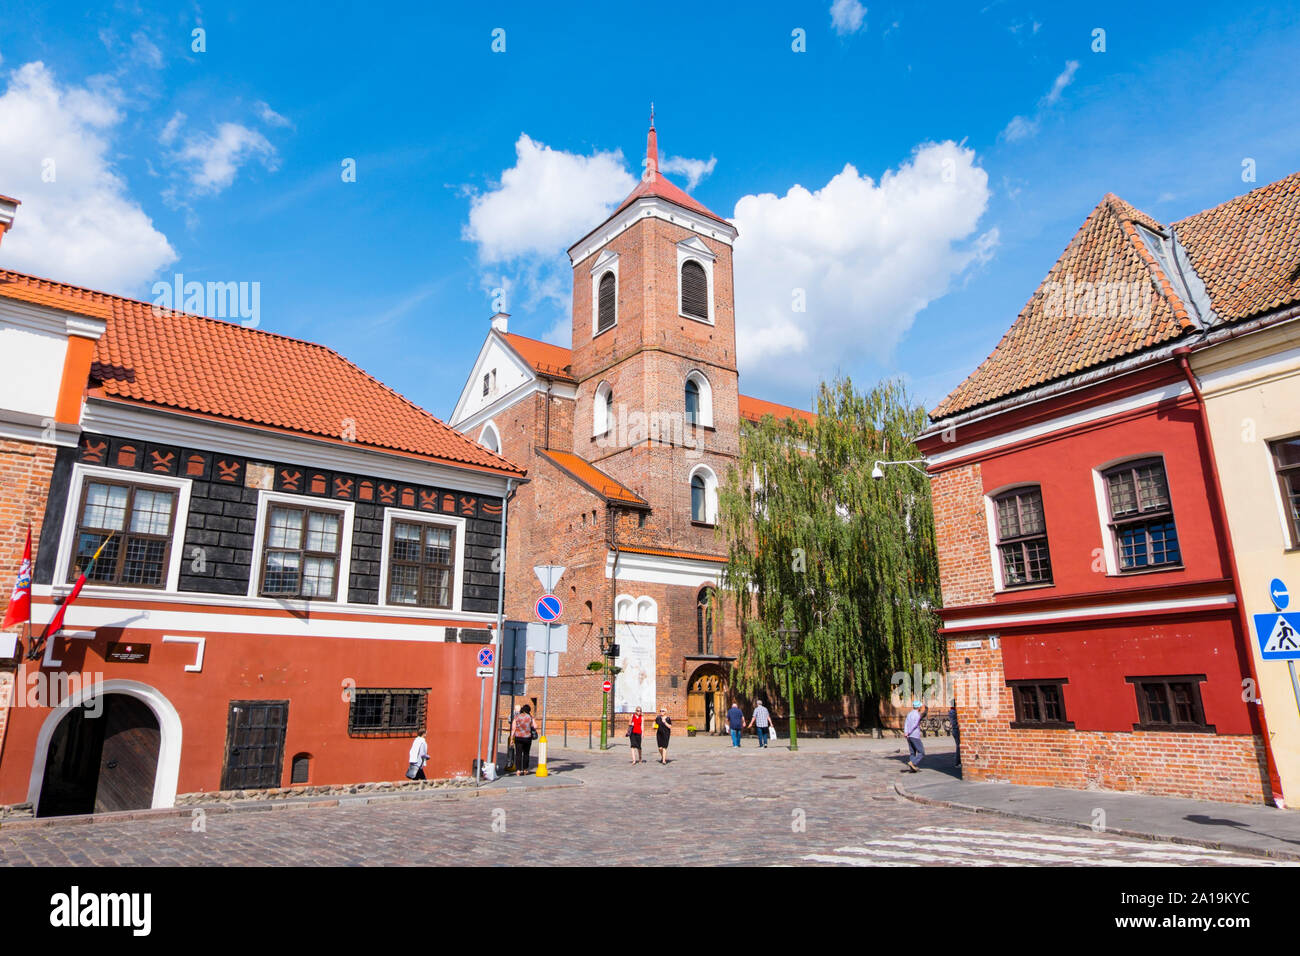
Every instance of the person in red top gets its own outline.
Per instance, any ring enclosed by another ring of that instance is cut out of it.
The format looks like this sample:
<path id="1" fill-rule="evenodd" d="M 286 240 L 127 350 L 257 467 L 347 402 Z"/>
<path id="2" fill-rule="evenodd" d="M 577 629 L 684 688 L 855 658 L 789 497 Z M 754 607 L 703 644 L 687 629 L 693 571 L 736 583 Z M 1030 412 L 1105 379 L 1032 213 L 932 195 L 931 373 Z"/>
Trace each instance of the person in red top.
<path id="1" fill-rule="evenodd" d="M 627 735 L 628 735 L 632 752 L 632 765 L 640 763 L 642 759 L 642 740 L 643 716 L 641 707 L 637 707 L 631 716 Z"/>

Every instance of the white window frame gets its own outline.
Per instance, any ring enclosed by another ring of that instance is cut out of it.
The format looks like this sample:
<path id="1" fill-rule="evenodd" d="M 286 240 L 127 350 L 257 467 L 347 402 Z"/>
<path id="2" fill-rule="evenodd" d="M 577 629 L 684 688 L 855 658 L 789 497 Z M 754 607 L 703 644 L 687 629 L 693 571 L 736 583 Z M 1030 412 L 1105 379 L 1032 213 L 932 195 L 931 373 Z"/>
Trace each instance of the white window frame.
<path id="1" fill-rule="evenodd" d="M 380 572 L 380 607 L 426 612 L 432 614 L 443 612 L 460 612 L 462 608 L 467 519 L 456 515 L 432 514 L 389 507 L 385 509 Z M 456 538 L 454 561 L 454 573 L 451 606 L 447 608 L 439 608 L 388 602 L 391 547 L 394 521 L 423 524 L 453 528 Z"/>
<path id="2" fill-rule="evenodd" d="M 1121 456 L 1093 467 L 1092 474 L 1107 576 L 1123 577 L 1174 570 L 1185 566 L 1185 561 L 1180 560 L 1179 565 L 1164 565 L 1133 571 L 1122 571 L 1119 566 L 1115 538 L 1111 525 L 1112 519 L 1107 485 L 1104 473 L 1127 463 L 1152 459 L 1157 459 L 1161 462 L 1171 503 L 1170 511 L 1176 522 L 1176 512 L 1172 505 L 1175 495 L 1166 457 L 1162 452 L 1151 451 Z M 1180 536 L 1179 549 L 1182 554 L 1182 540 Z"/>
<path id="3" fill-rule="evenodd" d="M 656 600 L 647 595 L 634 596 L 626 593 L 621 593 L 616 597 L 615 604 L 616 611 L 615 618 L 617 622 L 633 624 L 658 624 L 658 608 Z"/>
<path id="4" fill-rule="evenodd" d="M 692 469 L 688 477 L 688 500 L 693 497 L 691 488 L 693 480 L 697 474 L 702 476 L 704 480 L 705 490 L 706 520 L 702 523 L 716 526 L 717 522 L 718 500 L 718 481 L 714 472 L 708 465 L 699 464 Z M 692 502 L 690 517 L 691 522 L 698 522 L 694 515 Z"/>
<path id="5" fill-rule="evenodd" d="M 619 257 L 617 253 L 607 250 L 598 257 L 591 270 L 591 289 L 592 313 L 591 318 L 592 338 L 611 331 L 618 326 L 619 310 L 618 306 L 620 285 L 619 270 Z M 599 307 L 599 282 L 606 272 L 612 272 L 615 284 L 614 303 L 614 322 L 606 329 L 598 331 Z"/>
<path id="6" fill-rule="evenodd" d="M 260 600 L 300 602 L 311 605 L 346 605 L 349 586 L 355 503 L 313 496 L 266 491 L 260 491 L 259 495 L 252 560 L 247 595 L 250 599 Z M 283 504 L 295 507 L 307 507 L 315 510 L 339 512 L 343 517 L 341 532 L 338 577 L 334 600 L 304 597 L 300 595 L 262 595 L 260 589 L 263 573 L 266 524 L 271 504 Z"/>
<path id="7" fill-rule="evenodd" d="M 612 387 L 607 380 L 602 380 L 598 385 L 593 396 L 592 423 L 592 437 L 599 437 L 609 432 L 615 426 L 609 413 L 612 409 L 612 402 L 606 402 L 606 396 L 612 397 Z"/>
<path id="8" fill-rule="evenodd" d="M 693 236 L 677 244 L 676 290 L 678 314 L 682 318 L 708 325 L 714 325 L 716 321 L 714 283 L 714 267 L 716 256 L 703 241 Z M 681 282 L 682 268 L 687 261 L 695 261 L 703 268 L 706 278 L 708 319 L 703 319 L 682 312 L 682 293 Z"/>
<path id="9" fill-rule="evenodd" d="M 705 374 L 698 369 L 693 369 L 686 377 L 683 387 L 683 399 L 685 403 L 685 383 L 694 382 L 699 390 L 699 410 L 695 426 L 713 428 L 714 426 L 712 394 L 711 384 Z"/>
<path id="10" fill-rule="evenodd" d="M 101 479 L 120 483 L 125 482 L 143 486 L 153 485 L 178 492 L 174 509 L 172 536 L 165 584 L 163 588 L 142 588 L 99 583 L 87 581 L 86 590 L 99 589 L 116 594 L 127 592 L 156 595 L 160 592 L 177 592 L 192 485 L 192 479 L 82 464 L 73 465 L 52 585 L 55 589 L 71 587 L 67 581 L 76 535 L 82 493 L 86 479 Z"/>

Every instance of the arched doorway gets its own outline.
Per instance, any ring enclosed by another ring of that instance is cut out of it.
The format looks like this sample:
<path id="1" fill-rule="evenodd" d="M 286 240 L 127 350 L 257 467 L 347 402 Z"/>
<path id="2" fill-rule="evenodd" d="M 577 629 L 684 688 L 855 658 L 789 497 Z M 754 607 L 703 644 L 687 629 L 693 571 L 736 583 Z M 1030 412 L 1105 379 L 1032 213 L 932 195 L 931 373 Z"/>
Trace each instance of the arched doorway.
<path id="1" fill-rule="evenodd" d="M 721 731 L 727 707 L 725 702 L 727 686 L 725 673 L 720 665 L 708 664 L 700 667 L 692 674 L 688 682 L 687 715 L 689 724 L 702 732 L 716 733 Z"/>
<path id="2" fill-rule="evenodd" d="M 153 807 L 161 746 L 161 730 L 157 716 L 144 700 L 123 693 L 108 693 L 88 701 L 90 706 L 71 706 L 54 729 L 47 746 L 37 816 L 51 816 L 149 808 Z"/>

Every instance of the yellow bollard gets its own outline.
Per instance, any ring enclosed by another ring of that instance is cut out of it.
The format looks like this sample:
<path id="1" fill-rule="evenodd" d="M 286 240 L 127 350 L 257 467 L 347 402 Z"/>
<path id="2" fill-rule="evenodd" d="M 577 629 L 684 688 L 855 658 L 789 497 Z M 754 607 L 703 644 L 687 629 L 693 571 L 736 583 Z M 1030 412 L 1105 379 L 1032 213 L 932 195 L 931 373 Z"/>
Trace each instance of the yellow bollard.
<path id="1" fill-rule="evenodd" d="M 538 755 L 538 765 L 536 771 L 535 776 L 540 777 L 544 777 L 548 776 L 547 763 L 547 745 L 545 736 L 540 736 L 538 742 L 539 746 Z"/>

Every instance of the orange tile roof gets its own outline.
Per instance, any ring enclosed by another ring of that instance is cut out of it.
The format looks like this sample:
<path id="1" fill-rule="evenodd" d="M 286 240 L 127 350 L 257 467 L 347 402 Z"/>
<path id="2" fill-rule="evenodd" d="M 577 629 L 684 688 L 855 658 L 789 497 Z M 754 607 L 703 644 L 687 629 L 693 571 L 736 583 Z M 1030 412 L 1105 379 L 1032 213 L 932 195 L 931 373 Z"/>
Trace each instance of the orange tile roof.
<path id="1" fill-rule="evenodd" d="M 526 337 L 513 333 L 501 333 L 508 343 L 537 373 L 550 378 L 576 382 L 570 372 L 571 350 L 566 348 Z"/>
<path id="2" fill-rule="evenodd" d="M 217 319 L 155 309 L 149 304 L 0 269 L 0 294 L 29 299 L 37 293 L 62 309 L 105 309 L 106 331 L 97 343 L 91 378 L 97 396 L 340 441 L 350 419 L 355 429 L 355 444 L 509 474 L 523 474 L 521 469 L 456 431 L 327 347 Z"/>
<path id="3" fill-rule="evenodd" d="M 1198 327 L 1166 271 L 1139 235 L 1138 224 L 1164 237 L 1176 236 L 1206 290 L 1214 315 L 1201 316 L 1207 322 L 1232 323 L 1300 302 L 1300 176 L 1299 172 L 1167 227 L 1109 193 L 1082 225 L 1051 271 L 989 357 L 930 413 L 938 420 L 1171 341 Z M 1076 287 L 1081 283 L 1120 282 L 1127 288 L 1152 293 L 1149 314 L 1130 308 L 1125 315 L 1108 297 L 1094 296 L 1092 309 L 1084 315 L 1053 307 L 1053 294 L 1071 279 Z M 1098 309 L 1096 303 L 1105 300 L 1108 308 Z"/>
<path id="4" fill-rule="evenodd" d="M 106 321 L 111 317 L 111 307 L 85 290 L 64 291 L 66 287 L 44 280 L 21 281 L 10 277 L 18 275 L 0 271 L 0 297 L 8 298 L 45 306 Z M 30 277 L 19 277 L 24 280 Z"/>
<path id="5" fill-rule="evenodd" d="M 745 395 L 738 395 L 738 409 L 740 417 L 752 422 L 761 421 L 764 416 L 771 414 L 779 420 L 794 418 L 800 418 L 811 423 L 816 421 L 817 417 L 815 413 Z"/>
<path id="6" fill-rule="evenodd" d="M 623 552 L 658 556 L 673 557 L 706 561 L 725 564 L 729 560 L 724 556 L 714 555 L 685 551 L 647 547 L 619 545 L 618 551 Z"/>
<path id="7" fill-rule="evenodd" d="M 594 492 L 610 502 L 641 507 L 650 507 L 646 500 L 576 454 L 552 449 L 540 449 L 540 453 L 574 478 Z"/>

